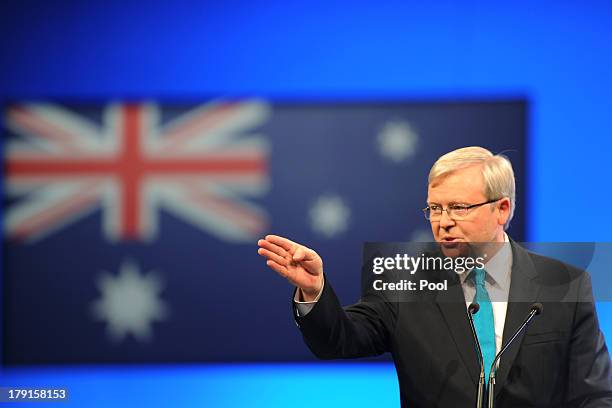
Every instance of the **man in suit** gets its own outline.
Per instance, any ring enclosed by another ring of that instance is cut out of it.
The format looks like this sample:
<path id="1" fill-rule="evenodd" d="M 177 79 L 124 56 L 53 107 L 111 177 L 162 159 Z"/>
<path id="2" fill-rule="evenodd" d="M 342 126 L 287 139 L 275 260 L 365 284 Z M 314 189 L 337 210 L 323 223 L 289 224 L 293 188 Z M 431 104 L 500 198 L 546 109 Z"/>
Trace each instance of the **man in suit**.
<path id="1" fill-rule="evenodd" d="M 487 373 L 495 355 L 506 344 L 528 313 L 532 302 L 542 302 L 544 310 L 507 350 L 499 362 L 495 392 L 496 407 L 612 407 L 612 386 L 610 380 L 610 358 L 598 323 L 588 274 L 558 261 L 528 252 L 509 238 L 505 232 L 514 212 L 515 184 L 512 166 L 506 158 L 479 147 L 467 147 L 450 152 L 437 160 L 429 173 L 426 217 L 430 222 L 435 241 L 449 254 L 471 242 L 490 247 L 490 256 L 482 268 L 476 268 L 461 274 L 448 274 L 450 284 L 443 298 L 425 302 L 400 302 L 380 301 L 364 296 L 357 304 L 342 308 L 329 279 L 323 272 L 323 262 L 315 251 L 283 237 L 270 235 L 258 242 L 258 253 L 267 259 L 267 265 L 295 285 L 294 302 L 295 319 L 308 346 L 317 357 L 325 359 L 373 356 L 388 352 L 392 354 L 399 380 L 402 407 L 474 407 L 480 368 L 466 308 L 476 300 L 481 309 L 474 317 Z"/>

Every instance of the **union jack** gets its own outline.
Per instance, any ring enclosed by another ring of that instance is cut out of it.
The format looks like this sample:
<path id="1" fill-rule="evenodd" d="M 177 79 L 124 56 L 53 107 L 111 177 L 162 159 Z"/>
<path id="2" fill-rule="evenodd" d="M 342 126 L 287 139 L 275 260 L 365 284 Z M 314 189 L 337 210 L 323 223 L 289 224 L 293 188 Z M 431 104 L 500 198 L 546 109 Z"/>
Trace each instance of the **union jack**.
<path id="1" fill-rule="evenodd" d="M 241 102 L 216 101 L 197 107 L 166 122 L 161 122 L 162 108 L 155 104 L 109 104 L 103 109 L 101 124 L 68 108 L 51 104 L 27 104 L 10 106 L 6 112 L 6 126 L 19 137 L 10 138 L 5 147 L 5 189 L 8 196 L 17 199 L 5 209 L 5 229 L 9 237 L 29 241 L 41 239 L 102 208 L 102 231 L 109 240 L 154 240 L 159 233 L 159 213 L 162 208 L 217 237 L 229 241 L 252 240 L 267 227 L 267 213 L 257 205 L 246 200 L 245 196 L 261 196 L 267 191 L 269 183 L 267 162 L 269 148 L 264 135 L 248 133 L 269 118 L 270 108 L 265 102 L 254 100 Z"/>

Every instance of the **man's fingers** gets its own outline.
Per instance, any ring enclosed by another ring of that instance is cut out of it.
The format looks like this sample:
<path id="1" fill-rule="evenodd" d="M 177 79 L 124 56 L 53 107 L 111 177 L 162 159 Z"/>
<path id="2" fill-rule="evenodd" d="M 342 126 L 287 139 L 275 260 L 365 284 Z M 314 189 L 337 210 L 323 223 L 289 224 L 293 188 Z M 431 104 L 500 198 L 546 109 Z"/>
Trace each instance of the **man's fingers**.
<path id="1" fill-rule="evenodd" d="M 291 256 L 288 251 L 287 251 L 281 247 L 270 242 L 262 239 L 261 238 L 258 242 L 258 246 L 269 251 L 274 253 L 279 256 L 288 259 L 290 259 Z"/>
<path id="2" fill-rule="evenodd" d="M 305 261 L 307 262 L 317 260 L 317 253 L 311 249 L 280 236 L 274 235 L 267 235 L 263 241 L 258 243 L 260 247 L 263 247 L 281 256 L 297 262 Z M 288 255 L 284 253 L 283 251 L 287 251 Z"/>
<path id="3" fill-rule="evenodd" d="M 278 264 L 283 266 L 287 266 L 289 261 L 283 257 L 273 252 L 263 248 L 259 248 L 258 250 L 258 254 L 267 258 L 268 259 L 273 261 Z"/>
<path id="4" fill-rule="evenodd" d="M 284 277 L 287 278 L 289 273 L 286 267 L 277 263 L 272 260 L 268 260 L 266 263 L 268 267 L 269 267 Z"/>
<path id="5" fill-rule="evenodd" d="M 296 243 L 286 238 L 280 236 L 274 235 L 266 235 L 265 240 L 277 245 L 281 247 L 287 251 L 291 253 L 296 246 L 299 246 Z"/>

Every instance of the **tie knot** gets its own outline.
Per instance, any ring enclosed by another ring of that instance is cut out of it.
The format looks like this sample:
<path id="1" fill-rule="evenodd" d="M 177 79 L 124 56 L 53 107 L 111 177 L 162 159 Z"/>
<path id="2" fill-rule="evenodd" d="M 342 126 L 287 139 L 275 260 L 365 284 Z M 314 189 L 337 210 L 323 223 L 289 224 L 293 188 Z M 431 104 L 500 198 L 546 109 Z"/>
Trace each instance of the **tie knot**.
<path id="1" fill-rule="evenodd" d="M 484 286 L 485 281 L 486 273 L 485 269 L 478 268 L 474 268 L 472 271 L 471 276 L 476 286 Z"/>

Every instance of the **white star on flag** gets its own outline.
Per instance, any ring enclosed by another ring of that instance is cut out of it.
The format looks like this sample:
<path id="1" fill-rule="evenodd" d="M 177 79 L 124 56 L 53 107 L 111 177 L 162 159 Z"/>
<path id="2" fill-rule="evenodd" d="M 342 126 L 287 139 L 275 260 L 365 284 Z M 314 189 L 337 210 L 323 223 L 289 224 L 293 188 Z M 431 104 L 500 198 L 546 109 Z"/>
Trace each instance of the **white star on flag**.
<path id="1" fill-rule="evenodd" d="M 139 341 L 149 341 L 152 336 L 152 322 L 166 320 L 168 313 L 168 308 L 163 300 L 158 297 L 163 288 L 160 278 L 153 272 L 144 275 L 140 274 L 137 264 L 128 259 L 121 264 L 119 273 L 116 277 L 106 271 L 100 278 L 97 284 L 102 296 L 92 304 L 94 316 L 99 319 L 107 321 L 107 331 L 110 338 L 117 342 L 121 341 L 129 334 Z"/>
<path id="2" fill-rule="evenodd" d="M 350 214 L 350 209 L 339 196 L 333 195 L 325 195 L 318 198 L 309 211 L 312 229 L 325 237 L 330 238 L 346 230 L 348 226 L 348 221 Z"/>
<path id="3" fill-rule="evenodd" d="M 404 121 L 391 121 L 386 123 L 378 135 L 378 144 L 381 155 L 391 161 L 398 163 L 403 161 L 410 157 L 414 156 L 416 152 L 416 147 L 418 140 L 418 135 L 410 125 Z"/>

